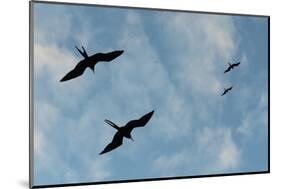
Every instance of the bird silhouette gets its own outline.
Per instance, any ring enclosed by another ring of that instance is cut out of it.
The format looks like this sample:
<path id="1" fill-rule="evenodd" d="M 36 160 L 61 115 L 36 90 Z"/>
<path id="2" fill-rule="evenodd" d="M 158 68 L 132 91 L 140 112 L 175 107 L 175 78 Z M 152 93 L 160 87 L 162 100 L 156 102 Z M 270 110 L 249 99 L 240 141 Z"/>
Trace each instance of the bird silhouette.
<path id="1" fill-rule="evenodd" d="M 63 82 L 77 77 L 83 74 L 86 68 L 89 67 L 94 73 L 95 71 L 95 65 L 99 62 L 107 62 L 111 61 L 119 56 L 124 52 L 123 50 L 119 50 L 106 53 L 97 53 L 89 57 L 83 46 L 82 47 L 83 51 L 81 51 L 76 45 L 75 47 L 84 58 L 84 59 L 79 62 L 75 67 L 75 68 L 65 75 L 60 81 Z"/>
<path id="2" fill-rule="evenodd" d="M 232 64 L 228 62 L 229 66 L 224 72 L 225 73 L 229 72 L 231 69 L 235 69 L 233 68 L 239 66 L 240 62 Z"/>
<path id="3" fill-rule="evenodd" d="M 221 96 L 225 95 L 227 93 L 231 90 L 232 90 L 232 86 L 226 89 L 224 89 L 224 91 Z"/>
<path id="4" fill-rule="evenodd" d="M 125 126 L 121 127 L 118 126 L 114 123 L 108 120 L 105 120 L 105 122 L 114 128 L 118 130 L 117 131 L 113 138 L 111 143 L 108 144 L 100 154 L 100 155 L 108 152 L 113 150 L 122 145 L 123 139 L 123 137 L 125 137 L 134 141 L 131 135 L 132 130 L 137 127 L 144 127 L 150 119 L 152 116 L 154 112 L 154 110 L 150 112 L 141 117 L 140 119 L 136 120 L 129 121 Z"/>

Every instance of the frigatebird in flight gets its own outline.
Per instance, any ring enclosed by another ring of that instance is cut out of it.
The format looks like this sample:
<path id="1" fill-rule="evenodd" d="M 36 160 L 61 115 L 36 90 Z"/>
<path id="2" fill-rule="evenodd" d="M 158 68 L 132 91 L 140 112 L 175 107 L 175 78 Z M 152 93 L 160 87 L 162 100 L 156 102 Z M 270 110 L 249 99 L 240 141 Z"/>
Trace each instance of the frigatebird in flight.
<path id="1" fill-rule="evenodd" d="M 224 89 L 224 91 L 221 96 L 226 95 L 224 94 L 228 93 L 228 91 L 232 90 L 232 86 L 226 89 Z"/>
<path id="2" fill-rule="evenodd" d="M 83 74 L 86 68 L 89 67 L 94 73 L 95 67 L 95 65 L 99 62 L 109 62 L 121 55 L 124 51 L 123 50 L 119 50 L 106 53 L 97 53 L 89 57 L 83 46 L 82 47 L 83 51 L 81 51 L 76 45 L 75 47 L 84 58 L 84 59 L 79 62 L 75 67 L 73 70 L 72 70 L 67 74 L 60 80 L 61 82 L 69 80 L 77 77 Z"/>
<path id="3" fill-rule="evenodd" d="M 150 112 L 141 117 L 140 119 L 136 120 L 129 121 L 125 126 L 121 127 L 118 126 L 114 123 L 108 120 L 105 120 L 105 122 L 114 128 L 118 130 L 117 131 L 113 138 L 111 143 L 108 144 L 100 154 L 100 155 L 108 152 L 113 150 L 122 145 L 123 139 L 123 137 L 125 137 L 134 141 L 131 135 L 132 130 L 137 127 L 144 127 L 150 119 L 152 116 L 154 112 L 154 110 Z"/>
<path id="4" fill-rule="evenodd" d="M 235 69 L 233 68 L 239 66 L 240 62 L 232 64 L 228 62 L 229 66 L 224 72 L 225 73 L 229 72 L 231 69 Z"/>

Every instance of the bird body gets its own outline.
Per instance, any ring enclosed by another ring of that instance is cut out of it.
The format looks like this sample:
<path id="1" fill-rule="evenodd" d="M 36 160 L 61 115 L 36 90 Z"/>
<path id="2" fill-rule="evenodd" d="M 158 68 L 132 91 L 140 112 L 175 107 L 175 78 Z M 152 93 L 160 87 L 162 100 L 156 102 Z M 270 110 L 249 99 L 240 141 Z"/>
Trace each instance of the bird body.
<path id="1" fill-rule="evenodd" d="M 83 51 L 76 47 L 76 48 L 84 58 L 84 59 L 79 62 L 75 67 L 75 68 L 68 73 L 60 80 L 61 82 L 69 80 L 77 77 L 82 75 L 86 69 L 87 68 L 89 67 L 94 73 L 95 71 L 95 65 L 99 62 L 109 62 L 114 59 L 121 55 L 124 51 L 122 50 L 114 51 L 107 53 L 97 53 L 89 57 L 83 46 L 82 47 Z"/>
<path id="2" fill-rule="evenodd" d="M 225 95 L 227 93 L 231 90 L 232 90 L 232 86 L 226 89 L 224 89 L 224 91 L 221 96 Z"/>
<path id="3" fill-rule="evenodd" d="M 154 112 L 155 111 L 151 111 L 140 118 L 141 119 L 129 121 L 125 126 L 121 127 L 117 126 L 116 124 L 108 120 L 106 120 L 104 121 L 117 130 L 117 131 L 114 136 L 111 143 L 108 144 L 100 154 L 100 155 L 108 152 L 113 150 L 118 147 L 122 145 L 124 137 L 130 139 L 134 141 L 131 135 L 132 130 L 137 127 L 144 127 L 148 121 L 149 121 L 152 116 Z"/>
<path id="4" fill-rule="evenodd" d="M 229 72 L 232 68 L 233 70 L 235 66 L 236 67 L 240 65 L 240 62 L 236 63 L 233 64 L 229 63 L 228 62 L 229 66 L 224 72 L 225 73 Z"/>

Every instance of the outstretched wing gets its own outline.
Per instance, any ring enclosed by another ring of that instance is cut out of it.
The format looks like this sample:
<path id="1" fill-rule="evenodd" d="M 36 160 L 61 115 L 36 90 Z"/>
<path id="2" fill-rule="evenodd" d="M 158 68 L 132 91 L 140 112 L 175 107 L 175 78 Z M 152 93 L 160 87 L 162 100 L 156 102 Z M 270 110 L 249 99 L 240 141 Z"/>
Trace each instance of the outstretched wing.
<path id="1" fill-rule="evenodd" d="M 108 152 L 113 150 L 118 147 L 122 145 L 123 139 L 123 134 L 122 136 L 121 132 L 117 132 L 114 136 L 112 142 L 106 146 L 102 152 L 101 151 L 100 155 Z"/>
<path id="2" fill-rule="evenodd" d="M 68 73 L 60 80 L 61 82 L 69 80 L 77 77 L 83 74 L 87 66 L 85 66 L 87 65 L 81 62 L 79 62 L 75 68 Z"/>
<path id="3" fill-rule="evenodd" d="M 235 67 L 240 65 L 240 62 L 236 63 L 234 63 L 233 66 Z"/>
<path id="4" fill-rule="evenodd" d="M 139 119 L 137 120 L 133 120 L 129 122 L 125 125 L 125 129 L 128 129 L 129 132 L 133 131 L 131 130 L 137 127 L 144 127 L 150 119 L 152 116 L 154 112 L 154 110 L 146 114 Z"/>
<path id="5" fill-rule="evenodd" d="M 230 66 L 223 72 L 225 73 L 230 71 L 231 70 L 231 66 Z"/>
<path id="6" fill-rule="evenodd" d="M 111 61 L 121 55 L 124 51 L 122 50 L 117 50 L 119 51 L 114 51 L 107 53 L 99 53 L 95 54 L 89 58 L 91 59 L 91 60 L 95 62 L 103 61 L 107 62 Z"/>
<path id="7" fill-rule="evenodd" d="M 230 88 L 228 88 L 223 92 L 221 96 L 222 96 L 229 92 L 232 88 L 231 86 Z"/>
<path id="8" fill-rule="evenodd" d="M 232 90 L 232 87 L 231 87 L 226 90 L 228 91 Z"/>

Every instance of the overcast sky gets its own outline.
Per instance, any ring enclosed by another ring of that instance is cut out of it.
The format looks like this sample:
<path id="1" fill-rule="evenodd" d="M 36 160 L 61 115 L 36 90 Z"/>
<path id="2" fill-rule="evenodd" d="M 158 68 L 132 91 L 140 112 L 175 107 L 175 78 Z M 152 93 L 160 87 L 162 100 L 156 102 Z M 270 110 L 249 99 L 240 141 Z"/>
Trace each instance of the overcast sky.
<path id="1" fill-rule="evenodd" d="M 40 185 L 152 178 L 172 176 L 185 176 L 260 171 L 267 171 L 268 131 L 268 20 L 264 17 L 227 16 L 217 15 L 116 8 L 92 7 L 34 3 L 34 169 L 34 185 Z M 108 52 L 114 50 L 124 50 L 123 54 L 111 62 L 96 65 L 95 74 L 88 68 L 81 77 L 62 83 L 58 81 L 82 59 L 75 46 L 84 46 L 89 55 L 99 52 Z M 104 123 L 104 119 L 108 119 L 123 127 L 129 120 L 136 119 L 152 110 L 156 111 L 145 128 L 137 128 L 131 133 L 135 141 L 124 139 L 122 146 L 111 152 L 98 155 L 111 140 L 116 130 Z M 240 66 L 229 72 L 224 74 L 228 62 L 234 63 L 240 61 Z M 226 96 L 220 96 L 224 88 L 234 86 Z"/>

